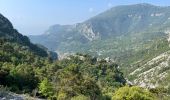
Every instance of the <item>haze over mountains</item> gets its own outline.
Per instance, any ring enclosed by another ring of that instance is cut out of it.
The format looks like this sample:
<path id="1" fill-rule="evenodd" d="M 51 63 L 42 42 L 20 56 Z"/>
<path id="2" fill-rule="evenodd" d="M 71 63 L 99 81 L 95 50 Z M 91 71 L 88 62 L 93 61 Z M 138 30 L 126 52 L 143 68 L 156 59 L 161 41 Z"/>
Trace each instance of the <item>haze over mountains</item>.
<path id="1" fill-rule="evenodd" d="M 60 54 L 81 52 L 79 53 L 88 53 L 92 55 L 97 56 L 101 58 L 105 58 L 110 57 L 113 61 L 120 62 L 125 74 L 127 73 L 134 72 L 128 76 L 130 80 L 134 81 L 134 83 L 142 86 L 151 87 L 159 86 L 160 80 L 156 80 L 159 77 L 163 74 L 167 73 L 161 80 L 166 80 L 169 74 L 169 69 L 168 64 L 163 67 L 159 67 L 163 64 L 161 63 L 165 63 L 170 60 L 163 60 L 162 56 L 156 60 L 158 63 L 149 64 L 149 62 L 155 62 L 155 58 L 163 53 L 168 54 L 166 53 L 169 49 L 169 45 L 170 21 L 170 7 L 166 7 L 156 6 L 144 3 L 143 4 L 127 5 L 120 6 L 114 7 L 86 21 L 72 25 L 54 25 L 49 28 L 44 34 L 37 36 L 29 36 L 34 43 L 38 43 L 44 45 L 50 49 L 59 52 Z M 159 73 L 159 72 L 154 71 L 158 69 L 156 67 L 163 71 Z M 150 71 L 153 71 L 152 76 L 145 73 L 150 73 Z M 139 78 L 133 78 L 137 76 Z M 140 82 L 144 79 L 145 81 Z"/>

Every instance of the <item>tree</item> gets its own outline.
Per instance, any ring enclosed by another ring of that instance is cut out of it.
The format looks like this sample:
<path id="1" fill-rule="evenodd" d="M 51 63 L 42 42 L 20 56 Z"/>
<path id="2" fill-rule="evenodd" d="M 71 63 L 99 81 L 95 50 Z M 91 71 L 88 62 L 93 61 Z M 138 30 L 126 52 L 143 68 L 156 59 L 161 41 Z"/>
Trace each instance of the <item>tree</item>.
<path id="1" fill-rule="evenodd" d="M 79 95 L 79 96 L 72 97 L 71 100 L 89 100 L 90 98 L 83 95 Z"/>
<path id="2" fill-rule="evenodd" d="M 52 85 L 48 80 L 46 77 L 39 85 L 39 92 L 45 96 L 45 97 L 49 97 L 53 95 L 53 90 Z"/>
<path id="3" fill-rule="evenodd" d="M 119 88 L 115 93 L 112 98 L 112 100 L 156 100 L 156 97 L 153 95 L 155 94 L 153 94 L 145 89 L 144 89 L 140 87 L 134 86 L 130 87 L 128 86 L 124 86 L 126 87 Z"/>

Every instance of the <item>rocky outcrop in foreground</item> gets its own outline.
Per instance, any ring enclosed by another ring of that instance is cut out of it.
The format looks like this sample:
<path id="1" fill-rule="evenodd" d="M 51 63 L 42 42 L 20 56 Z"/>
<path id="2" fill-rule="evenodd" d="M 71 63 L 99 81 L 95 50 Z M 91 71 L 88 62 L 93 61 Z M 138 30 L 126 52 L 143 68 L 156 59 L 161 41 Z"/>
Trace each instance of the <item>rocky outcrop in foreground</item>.
<path id="1" fill-rule="evenodd" d="M 30 97 L 26 95 L 21 95 L 10 92 L 4 91 L 0 91 L 0 100 L 44 100 L 42 99 Z"/>

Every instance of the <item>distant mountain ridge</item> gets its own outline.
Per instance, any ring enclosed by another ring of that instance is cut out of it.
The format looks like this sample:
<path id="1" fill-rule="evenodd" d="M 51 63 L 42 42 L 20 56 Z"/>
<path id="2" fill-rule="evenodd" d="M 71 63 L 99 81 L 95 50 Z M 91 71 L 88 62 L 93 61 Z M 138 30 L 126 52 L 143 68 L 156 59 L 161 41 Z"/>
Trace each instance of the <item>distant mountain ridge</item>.
<path id="1" fill-rule="evenodd" d="M 50 27 L 45 33 L 45 34 L 37 36 L 30 36 L 30 37 L 33 42 L 42 44 L 49 48 L 49 49 L 56 50 L 61 46 L 64 45 L 60 43 L 68 43 L 66 44 L 74 43 L 72 44 L 77 43 L 81 45 L 81 44 L 88 43 L 91 41 L 104 39 L 105 40 L 111 37 L 116 37 L 133 34 L 137 34 L 135 33 L 150 31 L 150 29 L 154 29 L 151 31 L 157 31 L 159 32 L 167 28 L 169 24 L 170 20 L 170 7 L 164 7 L 156 6 L 144 3 L 144 4 L 127 5 L 114 7 L 82 23 L 80 23 L 73 25 L 55 25 Z M 68 48 L 66 47 L 66 49 L 70 49 Z"/>

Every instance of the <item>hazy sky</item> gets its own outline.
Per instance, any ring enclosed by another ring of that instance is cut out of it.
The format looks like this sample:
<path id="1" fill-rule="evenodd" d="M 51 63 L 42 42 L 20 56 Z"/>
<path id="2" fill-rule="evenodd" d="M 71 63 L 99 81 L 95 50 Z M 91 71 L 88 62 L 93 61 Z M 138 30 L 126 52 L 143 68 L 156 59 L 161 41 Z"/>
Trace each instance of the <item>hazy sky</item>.
<path id="1" fill-rule="evenodd" d="M 96 15 L 105 10 L 118 5 L 124 5 L 140 3 L 149 3 L 162 6 L 169 6 L 170 4 L 170 0 L 0 0 L 0 13 L 1 13 L 9 19 L 13 24 L 16 29 L 18 29 L 20 33 L 27 35 L 36 34 L 40 34 L 44 33 L 45 30 L 47 30 L 49 26 L 56 24 L 72 24 L 84 21 L 91 17 Z"/>

